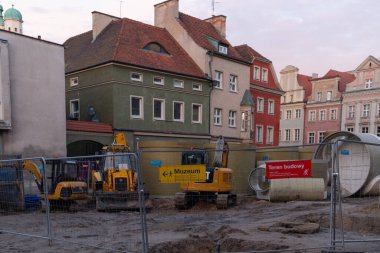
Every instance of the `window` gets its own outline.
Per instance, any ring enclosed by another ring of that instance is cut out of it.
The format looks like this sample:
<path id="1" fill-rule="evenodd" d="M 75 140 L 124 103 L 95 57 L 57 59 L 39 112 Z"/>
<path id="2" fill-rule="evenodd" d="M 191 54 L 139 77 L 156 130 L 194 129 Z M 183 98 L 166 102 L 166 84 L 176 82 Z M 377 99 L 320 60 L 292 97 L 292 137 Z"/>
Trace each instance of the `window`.
<path id="1" fill-rule="evenodd" d="M 285 132 L 285 141 L 290 141 L 291 139 L 291 130 L 290 129 L 286 129 Z"/>
<path id="2" fill-rule="evenodd" d="M 380 126 L 377 126 L 377 132 L 376 134 L 379 138 L 380 136 Z"/>
<path id="3" fill-rule="evenodd" d="M 268 69 L 264 68 L 262 68 L 262 81 L 264 82 L 268 82 Z"/>
<path id="4" fill-rule="evenodd" d="M 237 76 L 235 75 L 230 75 L 230 91 L 235 92 L 237 92 Z"/>
<path id="5" fill-rule="evenodd" d="M 155 76 L 153 79 L 153 83 L 159 85 L 164 85 L 164 77 Z"/>
<path id="6" fill-rule="evenodd" d="M 220 53 L 224 54 L 228 54 L 228 49 L 227 45 L 225 45 L 219 44 L 218 51 Z"/>
<path id="7" fill-rule="evenodd" d="M 268 114 L 274 114 L 274 100 L 268 100 Z"/>
<path id="8" fill-rule="evenodd" d="M 294 139 L 295 141 L 299 141 L 300 139 L 300 129 L 294 129 Z"/>
<path id="9" fill-rule="evenodd" d="M 380 102 L 378 105 L 378 113 L 377 115 L 379 118 L 380 114 Z"/>
<path id="10" fill-rule="evenodd" d="M 177 121 L 184 122 L 184 103 L 182 102 L 178 102 L 174 101 L 173 104 L 173 121 Z"/>
<path id="11" fill-rule="evenodd" d="M 143 75 L 140 73 L 136 73 L 132 72 L 131 75 L 131 80 L 134 81 L 142 82 L 143 78 Z"/>
<path id="12" fill-rule="evenodd" d="M 327 95 L 326 100 L 329 101 L 332 99 L 332 91 L 327 91 Z"/>
<path id="13" fill-rule="evenodd" d="M 134 118 L 143 118 L 143 102 L 142 104 L 143 98 L 141 97 L 131 96 L 131 106 L 130 104 L 131 112 L 131 117 Z"/>
<path id="14" fill-rule="evenodd" d="M 254 80 L 260 80 L 260 67 L 256 66 L 254 66 L 254 71 L 253 76 Z"/>
<path id="15" fill-rule="evenodd" d="M 257 111 L 259 112 L 263 112 L 264 108 L 264 99 L 262 98 L 257 98 Z"/>
<path id="16" fill-rule="evenodd" d="M 321 143 L 324 139 L 326 136 L 326 132 L 319 132 L 319 143 Z"/>
<path id="17" fill-rule="evenodd" d="M 286 113 L 286 119 L 292 119 L 292 111 L 291 110 L 287 110 Z"/>
<path id="18" fill-rule="evenodd" d="M 192 104 L 192 123 L 202 123 L 202 105 L 200 104 Z"/>
<path id="19" fill-rule="evenodd" d="M 161 99 L 153 99 L 153 119 L 156 120 L 164 120 L 165 118 L 165 109 L 164 104 L 165 106 L 165 100 Z"/>
<path id="20" fill-rule="evenodd" d="M 349 107 L 348 105 L 348 118 L 350 119 L 354 119 L 355 117 L 355 107 L 354 105 L 350 105 Z"/>
<path id="21" fill-rule="evenodd" d="M 367 126 L 363 126 L 361 129 L 361 133 L 369 133 L 369 127 Z"/>
<path id="22" fill-rule="evenodd" d="M 173 80 L 174 87 L 179 88 L 183 88 L 184 86 L 184 81 L 180 80 L 175 80 L 177 79 Z"/>
<path id="23" fill-rule="evenodd" d="M 346 131 L 350 132 L 354 132 L 354 127 L 348 127 L 347 126 Z"/>
<path id="24" fill-rule="evenodd" d="M 331 109 L 330 112 L 330 120 L 336 120 L 337 118 L 337 109 Z"/>
<path id="25" fill-rule="evenodd" d="M 268 125 L 267 130 L 267 141 L 266 139 L 267 144 L 272 144 L 273 142 L 273 134 L 274 130 L 273 132 L 273 127 L 269 127 Z"/>
<path id="26" fill-rule="evenodd" d="M 215 71 L 215 73 L 214 84 L 215 88 L 222 89 L 223 87 L 222 82 L 223 84 L 223 73 L 219 71 Z"/>
<path id="27" fill-rule="evenodd" d="M 256 143 L 262 143 L 263 141 L 263 127 L 261 125 L 257 125 L 256 128 Z"/>
<path id="28" fill-rule="evenodd" d="M 323 121 L 327 120 L 326 119 L 326 110 L 320 110 L 319 112 L 320 116 L 320 120 Z"/>
<path id="29" fill-rule="evenodd" d="M 293 95 L 294 94 L 290 95 L 290 102 L 293 102 Z"/>
<path id="30" fill-rule="evenodd" d="M 70 116 L 69 114 L 70 119 L 75 120 L 79 120 L 80 118 L 80 110 L 79 99 L 74 99 L 76 100 L 70 100 Z"/>
<path id="31" fill-rule="evenodd" d="M 301 109 L 296 109 L 295 112 L 295 118 L 297 119 L 301 118 Z"/>
<path id="32" fill-rule="evenodd" d="M 363 106 L 362 117 L 369 117 L 370 109 L 370 104 L 364 104 Z"/>
<path id="33" fill-rule="evenodd" d="M 236 111 L 229 111 L 229 119 L 228 121 L 229 127 L 236 127 Z"/>
<path id="34" fill-rule="evenodd" d="M 222 109 L 216 108 L 214 110 L 214 125 L 218 125 L 221 126 L 222 124 Z"/>
<path id="35" fill-rule="evenodd" d="M 366 79 L 365 82 L 365 89 L 371 89 L 372 87 L 373 82 L 372 79 Z"/>
<path id="36" fill-rule="evenodd" d="M 308 135 L 308 143 L 310 144 L 314 144 L 315 140 L 315 133 L 313 132 L 309 132 Z"/>
<path id="37" fill-rule="evenodd" d="M 243 132 L 247 131 L 247 125 L 248 117 L 248 113 L 246 112 L 242 112 L 241 115 L 241 131 L 245 131 Z"/>
<path id="38" fill-rule="evenodd" d="M 163 48 L 160 44 L 156 43 L 152 42 L 154 43 L 150 43 L 145 46 L 144 49 L 145 50 L 153 52 L 158 53 L 169 55 L 169 54 L 165 48 Z"/>
<path id="39" fill-rule="evenodd" d="M 198 83 L 192 83 L 192 89 L 196 91 L 202 91 L 202 84 Z"/>
<path id="40" fill-rule="evenodd" d="M 279 130 L 279 140 L 282 141 L 282 132 L 283 131 Z"/>
<path id="41" fill-rule="evenodd" d="M 73 77 L 75 78 L 70 78 L 70 87 L 77 86 L 79 84 L 78 77 Z"/>
<path id="42" fill-rule="evenodd" d="M 283 112 L 281 109 L 280 111 L 279 118 L 281 121 Z"/>
<path id="43" fill-rule="evenodd" d="M 316 111 L 309 111 L 309 121 L 315 121 L 316 119 Z"/>
<path id="44" fill-rule="evenodd" d="M 317 101 L 321 101 L 322 99 L 322 92 L 318 92 L 317 95 Z"/>

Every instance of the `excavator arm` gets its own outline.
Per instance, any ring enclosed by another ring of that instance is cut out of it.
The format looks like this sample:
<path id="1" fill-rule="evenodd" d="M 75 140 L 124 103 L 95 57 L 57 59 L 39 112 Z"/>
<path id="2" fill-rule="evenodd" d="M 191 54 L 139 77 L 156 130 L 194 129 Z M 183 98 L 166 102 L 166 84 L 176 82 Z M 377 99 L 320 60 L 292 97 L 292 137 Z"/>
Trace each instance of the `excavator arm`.
<path id="1" fill-rule="evenodd" d="M 29 172 L 34 176 L 34 178 L 39 190 L 42 192 L 43 191 L 43 187 L 42 180 L 43 182 L 42 174 L 38 167 L 34 162 L 27 160 L 25 160 L 22 165 L 23 165 L 23 169 L 24 169 Z"/>

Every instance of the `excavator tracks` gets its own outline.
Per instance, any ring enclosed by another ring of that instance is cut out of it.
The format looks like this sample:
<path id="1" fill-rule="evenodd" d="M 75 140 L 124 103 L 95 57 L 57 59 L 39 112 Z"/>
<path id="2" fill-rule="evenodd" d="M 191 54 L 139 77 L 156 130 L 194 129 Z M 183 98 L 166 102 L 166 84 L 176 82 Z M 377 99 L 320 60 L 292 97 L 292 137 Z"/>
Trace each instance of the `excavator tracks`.
<path id="1" fill-rule="evenodd" d="M 216 199 L 216 203 L 217 209 L 226 209 L 232 206 L 235 206 L 237 202 L 237 198 L 236 194 L 218 194 Z"/>

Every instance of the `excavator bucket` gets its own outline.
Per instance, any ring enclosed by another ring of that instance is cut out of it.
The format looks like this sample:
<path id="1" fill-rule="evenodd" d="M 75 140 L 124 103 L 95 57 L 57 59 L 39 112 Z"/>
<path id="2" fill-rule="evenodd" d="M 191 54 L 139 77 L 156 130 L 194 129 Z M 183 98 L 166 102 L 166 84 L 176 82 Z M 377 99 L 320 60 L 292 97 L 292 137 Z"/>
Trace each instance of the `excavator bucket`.
<path id="1" fill-rule="evenodd" d="M 127 210 L 136 211 L 140 209 L 139 198 L 138 192 L 100 192 L 96 194 L 96 209 L 99 211 L 120 211 Z M 144 196 L 144 201 L 145 209 L 152 209 L 152 204 L 149 198 L 149 194 L 145 193 Z"/>

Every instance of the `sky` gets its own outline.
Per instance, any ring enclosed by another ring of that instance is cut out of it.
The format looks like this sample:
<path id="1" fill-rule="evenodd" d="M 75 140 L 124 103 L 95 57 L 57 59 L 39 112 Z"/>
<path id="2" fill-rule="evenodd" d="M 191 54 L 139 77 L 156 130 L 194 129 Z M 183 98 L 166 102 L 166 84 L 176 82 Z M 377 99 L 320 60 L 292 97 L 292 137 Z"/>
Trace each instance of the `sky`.
<path id="1" fill-rule="evenodd" d="M 369 55 L 380 57 L 380 1 L 376 0 L 215 0 L 214 13 L 212 6 L 212 0 L 180 0 L 179 5 L 180 12 L 205 20 L 213 14 L 227 16 L 227 39 L 233 46 L 247 44 L 272 61 L 278 76 L 280 71 L 288 65 L 296 66 L 301 74 L 310 75 L 317 72 L 321 77 L 330 69 L 341 71 L 355 70 Z M 13 6 L 22 13 L 24 22 L 23 26 L 24 34 L 33 37 L 40 35 L 42 39 L 62 44 L 68 38 L 87 31 L 91 30 L 91 11 L 97 11 L 119 17 L 125 17 L 153 25 L 154 21 L 154 5 L 164 0 L 96 0 L 32 0 L 1 0 L 4 11 Z"/>

